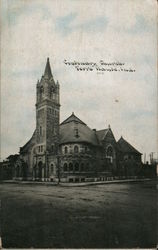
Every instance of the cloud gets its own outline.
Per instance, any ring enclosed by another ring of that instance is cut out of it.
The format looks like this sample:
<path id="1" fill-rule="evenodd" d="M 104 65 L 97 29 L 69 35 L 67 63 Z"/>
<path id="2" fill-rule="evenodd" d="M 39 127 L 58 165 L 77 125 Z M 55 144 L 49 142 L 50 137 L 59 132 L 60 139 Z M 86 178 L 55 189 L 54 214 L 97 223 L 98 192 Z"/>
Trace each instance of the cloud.
<path id="1" fill-rule="evenodd" d="M 136 34 L 140 35 L 140 34 L 148 32 L 150 33 L 152 32 L 154 27 L 143 17 L 145 16 L 140 15 L 136 15 L 136 16 L 135 20 L 136 18 L 134 25 L 127 29 L 124 29 L 124 33 L 125 32 L 132 34 Z"/>
<path id="2" fill-rule="evenodd" d="M 64 36 L 70 34 L 74 31 L 83 32 L 93 32 L 97 33 L 103 31 L 106 27 L 108 22 L 105 16 L 100 16 L 96 18 L 92 18 L 92 17 L 88 20 L 85 21 L 81 23 L 75 23 L 75 25 L 73 21 L 77 18 L 77 13 L 71 13 L 67 15 L 66 16 L 57 18 L 56 21 L 56 30 L 64 35 Z"/>
<path id="3" fill-rule="evenodd" d="M 36 82 L 43 74 L 47 57 L 49 56 L 55 80 L 59 79 L 61 92 L 61 121 L 69 116 L 73 111 L 92 128 L 102 129 L 110 124 L 117 139 L 122 135 L 137 147 L 142 152 L 155 151 L 156 125 L 156 83 L 157 71 L 156 64 L 157 60 L 156 53 L 156 7 L 152 1 L 146 1 L 142 6 L 142 0 L 132 1 L 99 0 L 89 1 L 72 1 L 66 0 L 62 1 L 36 0 L 30 1 L 2 0 L 3 5 L 1 11 L 2 15 L 1 66 L 2 115 L 2 157 L 15 152 L 31 137 L 35 127 L 35 100 Z M 74 68 L 64 65 L 63 59 L 83 61 L 124 61 L 127 68 L 131 67 L 136 69 L 136 73 L 132 74 L 126 73 L 106 73 L 99 75 L 95 72 L 89 73 L 77 72 Z M 117 104 L 114 99 L 120 100 Z"/>
<path id="4" fill-rule="evenodd" d="M 64 35 L 65 35 L 72 32 L 74 28 L 72 27 L 72 23 L 75 18 L 76 18 L 77 14 L 78 13 L 71 13 L 67 15 L 66 16 L 57 18 L 56 21 L 56 30 L 60 32 Z"/>

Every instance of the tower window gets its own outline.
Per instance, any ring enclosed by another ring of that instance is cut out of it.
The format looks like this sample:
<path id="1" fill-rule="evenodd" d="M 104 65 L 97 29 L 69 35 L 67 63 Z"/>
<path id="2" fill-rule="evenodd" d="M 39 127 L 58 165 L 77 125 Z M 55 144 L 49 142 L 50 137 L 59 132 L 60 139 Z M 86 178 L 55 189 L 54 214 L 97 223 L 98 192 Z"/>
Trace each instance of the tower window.
<path id="1" fill-rule="evenodd" d="M 78 146 L 75 146 L 74 149 L 74 153 L 78 153 L 79 151 L 79 150 Z"/>
<path id="2" fill-rule="evenodd" d="M 54 152 L 54 145 L 51 146 L 51 151 Z"/>
<path id="3" fill-rule="evenodd" d="M 51 92 L 53 92 L 54 94 L 55 91 L 54 87 L 51 87 Z"/>
<path id="4" fill-rule="evenodd" d="M 38 147 L 38 152 L 43 152 L 43 145 L 39 146 Z"/>
<path id="5" fill-rule="evenodd" d="M 44 93 L 43 85 L 42 87 L 41 85 L 40 92 L 41 94 Z"/>
<path id="6" fill-rule="evenodd" d="M 41 86 L 40 91 L 40 100 L 42 98 L 44 91 L 43 86 Z"/>
<path id="7" fill-rule="evenodd" d="M 64 149 L 64 153 L 67 154 L 68 153 L 68 149 L 67 145 Z"/>
<path id="8" fill-rule="evenodd" d="M 40 125 L 40 132 L 39 130 L 41 136 L 42 134 L 42 127 Z"/>
<path id="9" fill-rule="evenodd" d="M 79 129 L 75 129 L 75 137 L 78 138 L 79 137 L 78 130 Z"/>

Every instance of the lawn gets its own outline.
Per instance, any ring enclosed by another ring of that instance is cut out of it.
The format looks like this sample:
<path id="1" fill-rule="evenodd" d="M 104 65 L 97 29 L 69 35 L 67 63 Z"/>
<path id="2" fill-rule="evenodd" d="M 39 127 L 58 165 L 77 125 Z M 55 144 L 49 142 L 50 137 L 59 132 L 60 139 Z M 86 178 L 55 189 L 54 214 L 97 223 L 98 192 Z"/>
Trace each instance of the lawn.
<path id="1" fill-rule="evenodd" d="M 96 248 L 151 248 L 156 246 L 156 184 L 153 180 L 148 182 L 134 183 L 111 184 L 81 187 L 69 187 L 53 186 L 35 185 L 13 184 L 0 184 L 1 210 L 1 220 L 2 242 L 4 248 Z"/>

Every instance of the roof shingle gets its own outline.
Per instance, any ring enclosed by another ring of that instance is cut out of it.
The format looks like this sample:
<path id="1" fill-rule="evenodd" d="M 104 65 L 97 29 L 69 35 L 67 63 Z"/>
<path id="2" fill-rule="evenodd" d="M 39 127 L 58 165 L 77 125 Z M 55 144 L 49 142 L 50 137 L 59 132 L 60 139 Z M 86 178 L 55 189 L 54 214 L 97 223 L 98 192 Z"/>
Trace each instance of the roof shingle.
<path id="1" fill-rule="evenodd" d="M 122 137 L 121 137 L 117 143 L 120 150 L 121 151 L 124 153 L 131 153 L 142 154 L 137 150 L 130 144 Z"/>

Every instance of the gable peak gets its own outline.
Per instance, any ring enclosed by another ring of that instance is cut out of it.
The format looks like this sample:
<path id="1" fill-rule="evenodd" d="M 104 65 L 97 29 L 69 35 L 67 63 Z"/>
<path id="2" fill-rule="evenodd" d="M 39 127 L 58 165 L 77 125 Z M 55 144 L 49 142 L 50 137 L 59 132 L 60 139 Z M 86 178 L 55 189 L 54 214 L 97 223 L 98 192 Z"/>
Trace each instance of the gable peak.
<path id="1" fill-rule="evenodd" d="M 61 123 L 61 125 L 64 124 L 72 122 L 79 123 L 85 125 L 87 125 L 77 117 L 74 113 L 73 111 L 72 114 L 65 120 Z"/>

